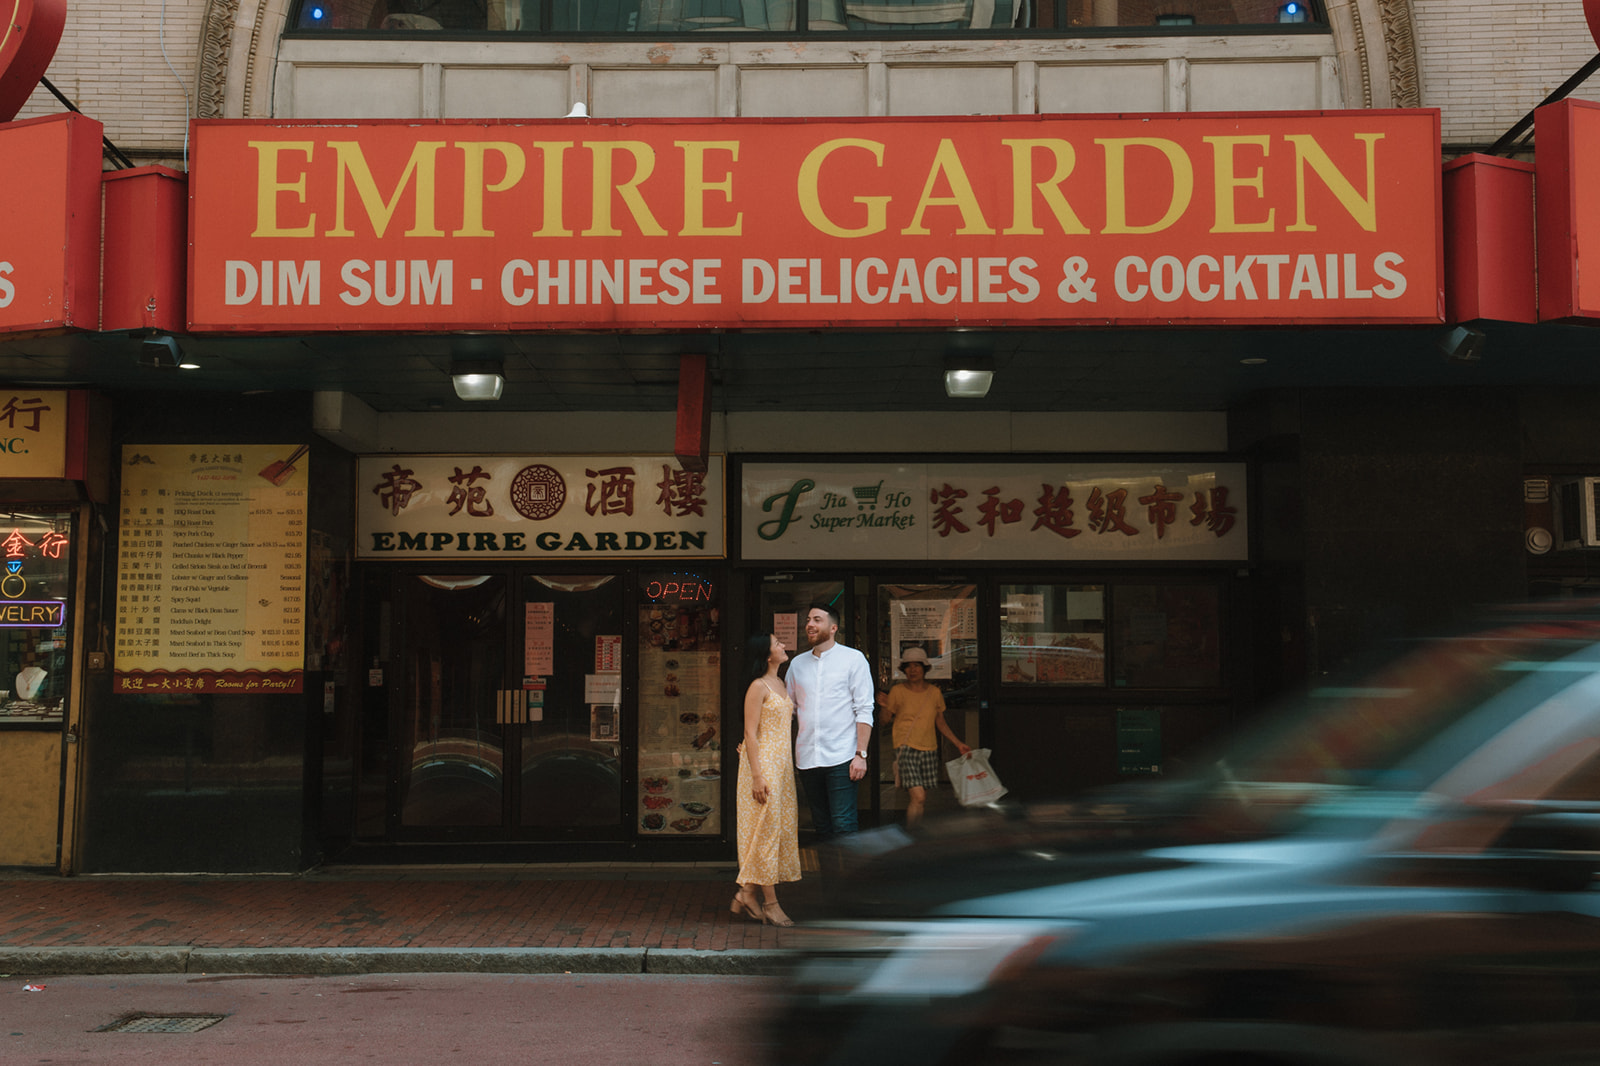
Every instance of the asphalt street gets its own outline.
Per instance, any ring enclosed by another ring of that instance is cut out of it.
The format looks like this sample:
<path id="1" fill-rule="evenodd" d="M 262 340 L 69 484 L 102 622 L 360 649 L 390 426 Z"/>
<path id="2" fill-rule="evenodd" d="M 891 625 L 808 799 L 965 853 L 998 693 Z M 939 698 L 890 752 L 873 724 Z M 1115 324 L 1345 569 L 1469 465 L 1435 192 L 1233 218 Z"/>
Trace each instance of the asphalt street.
<path id="1" fill-rule="evenodd" d="M 0 1062 L 134 1066 L 348 1066 L 359 1061 L 404 1066 L 456 1061 L 490 1064 L 607 1066 L 647 1062 L 654 1066 L 757 1066 L 766 1061 L 761 1022 L 779 981 L 765 977 L 581 974 L 375 974 L 340 977 L 276 977 L 219 975 L 0 977 Z M 130 1031 L 118 1024 L 197 1031 Z"/>

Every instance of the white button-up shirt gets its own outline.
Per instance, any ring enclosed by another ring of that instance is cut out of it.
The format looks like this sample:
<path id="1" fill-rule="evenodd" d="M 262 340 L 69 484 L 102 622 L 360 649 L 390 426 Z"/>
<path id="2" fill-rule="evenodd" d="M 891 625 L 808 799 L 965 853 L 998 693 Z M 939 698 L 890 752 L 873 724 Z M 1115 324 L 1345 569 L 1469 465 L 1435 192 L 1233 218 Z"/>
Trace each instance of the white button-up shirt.
<path id="1" fill-rule="evenodd" d="M 873 724 L 875 689 L 866 657 L 857 649 L 836 643 L 819 656 L 810 650 L 797 655 L 790 661 L 786 679 L 789 694 L 795 705 L 798 730 L 795 752 L 796 768 L 803 769 L 837 766 L 853 759 L 858 745 L 856 723 Z"/>

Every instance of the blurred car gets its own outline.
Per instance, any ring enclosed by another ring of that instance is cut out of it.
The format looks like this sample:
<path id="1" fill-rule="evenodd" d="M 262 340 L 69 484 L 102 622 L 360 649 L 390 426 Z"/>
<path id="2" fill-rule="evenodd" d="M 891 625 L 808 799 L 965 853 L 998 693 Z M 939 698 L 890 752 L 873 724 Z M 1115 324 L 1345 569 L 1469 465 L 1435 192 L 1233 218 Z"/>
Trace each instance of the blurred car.
<path id="1" fill-rule="evenodd" d="M 1497 1064 L 1568 1066 L 1600 1062 L 1600 627 L 1600 610 L 1505 611 L 1479 631 L 1426 643 L 1359 683 L 1321 689 L 1186 779 L 1068 802 L 934 819 L 916 840 L 893 828 L 856 835 L 830 888 L 832 917 L 805 928 L 802 959 L 772 1022 L 780 1061 L 813 1064 L 1049 1063 L 1094 1066 Z"/>

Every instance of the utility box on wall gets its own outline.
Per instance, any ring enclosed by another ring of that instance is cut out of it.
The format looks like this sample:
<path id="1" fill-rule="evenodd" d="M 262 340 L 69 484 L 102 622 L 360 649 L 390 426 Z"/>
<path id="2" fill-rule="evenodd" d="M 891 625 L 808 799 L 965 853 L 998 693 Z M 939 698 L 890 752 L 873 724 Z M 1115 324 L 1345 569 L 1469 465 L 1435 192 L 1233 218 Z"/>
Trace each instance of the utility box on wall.
<path id="1" fill-rule="evenodd" d="M 1600 549 L 1600 516 L 1596 509 L 1596 493 L 1600 483 L 1600 476 L 1557 479 L 1554 489 L 1556 547 L 1562 550 Z"/>
<path id="2" fill-rule="evenodd" d="M 180 172 L 160 165 L 105 173 L 103 180 L 104 223 L 101 331 L 146 330 L 181 332 L 186 329 L 187 225 L 187 177 Z"/>

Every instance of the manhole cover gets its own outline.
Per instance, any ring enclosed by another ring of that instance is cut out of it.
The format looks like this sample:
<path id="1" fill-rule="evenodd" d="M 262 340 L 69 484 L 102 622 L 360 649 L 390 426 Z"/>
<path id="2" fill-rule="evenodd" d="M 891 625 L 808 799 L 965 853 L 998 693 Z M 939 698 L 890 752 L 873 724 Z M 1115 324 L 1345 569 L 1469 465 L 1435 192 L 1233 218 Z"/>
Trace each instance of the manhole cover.
<path id="1" fill-rule="evenodd" d="M 226 1015 L 200 1014 L 160 1014 L 136 1013 L 125 1016 L 95 1031 L 102 1032 L 163 1033 L 193 1033 L 220 1022 Z"/>

